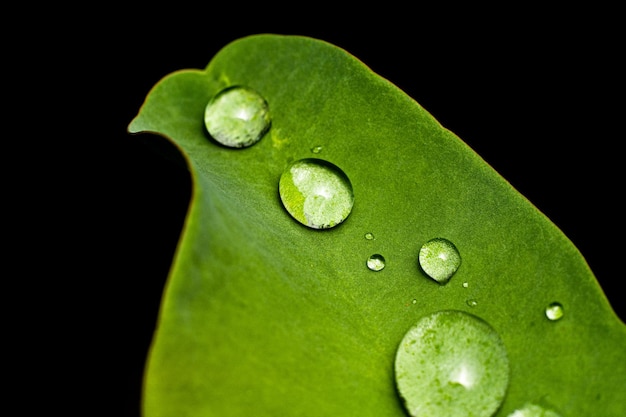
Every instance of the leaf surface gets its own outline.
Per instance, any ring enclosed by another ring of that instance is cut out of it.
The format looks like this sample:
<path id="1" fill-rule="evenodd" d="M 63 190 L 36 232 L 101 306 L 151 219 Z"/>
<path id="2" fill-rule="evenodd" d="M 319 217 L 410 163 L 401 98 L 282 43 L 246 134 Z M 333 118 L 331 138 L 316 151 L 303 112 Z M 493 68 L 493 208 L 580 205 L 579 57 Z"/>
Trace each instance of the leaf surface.
<path id="1" fill-rule="evenodd" d="M 164 293 L 158 321 L 146 368 L 143 404 L 144 417 L 223 416 L 406 416 L 394 382 L 394 357 L 400 340 L 421 317 L 440 310 L 463 310 L 484 319 L 498 332 L 508 350 L 511 382 L 498 416 L 506 416 L 528 403 L 543 405 L 567 417 L 596 415 L 622 417 L 626 414 L 626 327 L 615 315 L 583 256 L 564 234 L 456 135 L 440 125 L 421 105 L 341 48 L 313 38 L 262 34 L 239 39 L 222 48 L 204 70 L 186 69 L 169 74 L 153 87 L 128 131 L 168 137 L 186 159 L 193 181 L 193 197 Z M 283 170 L 294 160 L 319 157 L 343 169 L 353 185 L 354 205 L 348 219 L 334 228 L 318 230 L 305 227 L 290 216 L 281 203 L 277 187 Z M 205 130 L 203 114 L 208 101 L 222 89 L 235 85 L 251 87 L 268 100 L 272 126 L 258 144 L 235 150 L 215 143 Z M 438 236 L 451 240 L 461 253 L 461 267 L 445 286 L 427 277 L 417 265 L 418 251 L 425 242 Z M 544 311 L 551 302 L 560 302 L 566 311 L 562 320 L 548 321 Z M 377 273 L 365 267 L 368 256 L 381 253 L 387 264 Z"/>

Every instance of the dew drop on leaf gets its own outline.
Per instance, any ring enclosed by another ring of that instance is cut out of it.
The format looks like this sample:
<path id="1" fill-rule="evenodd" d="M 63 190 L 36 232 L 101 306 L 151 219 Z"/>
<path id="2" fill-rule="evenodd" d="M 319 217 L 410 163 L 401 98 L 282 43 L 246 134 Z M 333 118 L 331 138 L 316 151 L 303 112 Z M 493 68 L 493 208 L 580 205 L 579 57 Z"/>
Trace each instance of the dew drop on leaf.
<path id="1" fill-rule="evenodd" d="M 460 254 L 455 245 L 450 241 L 444 238 L 434 238 L 425 243 L 420 250 L 418 259 L 421 270 L 431 278 L 441 284 L 446 284 L 458 269 L 461 263 L 461 259 Z"/>
<path id="2" fill-rule="evenodd" d="M 382 255 L 378 254 L 373 254 L 368 258 L 366 263 L 368 268 L 373 271 L 378 271 L 382 270 L 385 266 L 385 259 Z"/>
<path id="3" fill-rule="evenodd" d="M 497 411 L 505 397 L 509 382 L 509 360 L 504 344 L 495 329 L 485 321 L 471 314 L 460 311 L 448 310 L 436 312 L 422 318 L 406 333 L 398 347 L 395 359 L 395 377 L 397 390 L 410 416 L 417 417 L 465 417 L 469 416 L 482 417 L 490 417 Z"/>
<path id="4" fill-rule="evenodd" d="M 476 307 L 478 304 L 477 300 L 473 299 L 468 299 L 467 301 L 466 299 L 466 304 L 470 307 Z"/>
<path id="5" fill-rule="evenodd" d="M 222 145 L 233 148 L 242 148 L 250 146 L 258 142 L 269 129 L 271 122 L 268 103 L 262 96 L 251 88 L 240 86 L 232 86 L 218 92 L 208 103 L 205 109 L 204 118 L 205 126 L 210 136 Z"/>
<path id="6" fill-rule="evenodd" d="M 374 239 L 374 235 L 373 234 L 368 232 L 364 236 L 366 240 L 372 240 Z"/>
<path id="7" fill-rule="evenodd" d="M 548 319 L 552 321 L 556 321 L 561 319 L 562 318 L 564 314 L 564 310 L 562 305 L 561 304 L 557 302 L 553 302 L 547 306 L 545 310 L 545 314 Z"/>
<path id="8" fill-rule="evenodd" d="M 354 202 L 354 197 L 352 185 L 348 177 L 339 167 L 325 160 L 313 158 L 305 158 L 291 163 L 282 174 L 279 181 L 279 192 L 282 203 L 291 216 L 306 226 L 316 229 L 325 229 L 334 227 L 343 222 L 350 215 Z"/>
<path id="9" fill-rule="evenodd" d="M 511 413 L 508 417 L 561 417 L 560 415 L 552 410 L 547 409 L 535 404 L 527 403 L 523 407 L 516 410 Z"/>

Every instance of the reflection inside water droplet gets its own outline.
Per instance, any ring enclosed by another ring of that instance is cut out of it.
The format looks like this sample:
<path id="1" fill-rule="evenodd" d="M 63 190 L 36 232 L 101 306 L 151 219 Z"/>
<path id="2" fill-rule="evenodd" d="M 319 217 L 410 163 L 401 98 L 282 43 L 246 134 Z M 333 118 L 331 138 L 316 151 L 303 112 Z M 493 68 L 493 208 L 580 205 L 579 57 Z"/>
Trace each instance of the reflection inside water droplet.
<path id="1" fill-rule="evenodd" d="M 461 263 L 461 259 L 460 254 L 455 245 L 450 241 L 444 238 L 434 238 L 425 243 L 420 250 L 418 259 L 421 270 L 434 280 L 441 284 L 446 284 L 458 269 Z"/>
<path id="2" fill-rule="evenodd" d="M 485 321 L 471 314 L 459 311 L 440 311 L 424 317 L 406 333 L 398 347 L 395 360 L 395 374 L 397 389 L 404 402 L 409 415 L 416 417 L 447 416 L 447 417 L 466 416 L 488 417 L 493 415 L 500 406 L 505 396 L 509 380 L 509 363 L 505 346 L 496 331 Z"/>
<path id="3" fill-rule="evenodd" d="M 210 100 L 205 109 L 204 118 L 205 126 L 211 137 L 224 146 L 235 148 L 241 148 L 250 146 L 258 142 L 269 129 L 271 122 L 268 104 L 262 96 L 252 89 L 241 86 L 231 86 L 221 91 Z"/>
<path id="4" fill-rule="evenodd" d="M 367 263 L 366 262 L 368 268 L 373 271 L 378 271 L 382 270 L 385 266 L 385 259 L 382 255 L 378 254 L 373 254 L 368 258 Z"/>
<path id="5" fill-rule="evenodd" d="M 325 229 L 334 227 L 343 222 L 350 215 L 354 202 L 354 196 L 351 182 L 343 171 L 335 165 L 327 161 L 313 158 L 306 158 L 294 162 L 287 167 L 281 176 L 279 182 L 279 192 L 282 203 L 291 216 L 306 226 L 316 229 Z"/>

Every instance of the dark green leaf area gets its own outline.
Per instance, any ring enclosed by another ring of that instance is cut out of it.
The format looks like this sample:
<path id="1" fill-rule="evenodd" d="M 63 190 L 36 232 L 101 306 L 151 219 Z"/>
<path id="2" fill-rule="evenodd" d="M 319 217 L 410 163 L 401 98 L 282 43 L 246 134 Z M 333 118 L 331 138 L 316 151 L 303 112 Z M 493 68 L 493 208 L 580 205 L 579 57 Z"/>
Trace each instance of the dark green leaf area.
<path id="1" fill-rule="evenodd" d="M 145 417 L 220 416 L 406 416 L 395 382 L 393 357 L 405 333 L 422 317 L 443 310 L 464 310 L 486 321 L 500 335 L 510 362 L 509 387 L 497 416 L 508 416 L 526 404 L 539 404 L 565 417 L 584 416 L 623 417 L 626 413 L 626 328 L 614 313 L 580 252 L 563 233 L 453 133 L 444 128 L 423 107 L 347 52 L 323 41 L 299 36 L 256 35 L 234 41 L 220 50 L 204 70 L 182 70 L 166 76 L 153 88 L 128 131 L 162 135 L 173 142 L 187 161 L 193 181 L 192 201 L 162 301 L 159 319 L 147 365 L 143 406 Z M 330 229 L 312 229 L 295 220 L 283 206 L 277 189 L 282 172 L 295 160 L 314 157 L 330 162 L 343 170 L 353 186 L 354 204 L 346 220 Z M 207 102 L 222 89 L 239 84 L 260 93 L 268 103 L 272 126 L 258 142 L 246 148 L 229 148 L 212 141 L 203 124 Z M 458 249 L 462 262 L 452 277 L 442 284 L 428 277 L 417 264 L 421 245 L 434 238 L 446 238 Z M 553 321 L 546 318 L 545 308 L 555 301 L 563 305 L 563 318 Z M 385 269 L 370 271 L 365 262 L 373 253 L 385 257 Z"/>

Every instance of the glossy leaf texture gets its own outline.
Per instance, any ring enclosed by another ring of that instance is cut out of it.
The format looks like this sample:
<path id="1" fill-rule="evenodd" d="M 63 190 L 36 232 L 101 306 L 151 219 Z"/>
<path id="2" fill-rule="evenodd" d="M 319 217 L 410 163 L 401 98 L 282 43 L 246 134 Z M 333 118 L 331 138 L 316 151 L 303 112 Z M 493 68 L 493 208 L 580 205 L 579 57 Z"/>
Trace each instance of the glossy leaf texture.
<path id="1" fill-rule="evenodd" d="M 192 199 L 164 294 L 146 369 L 143 404 L 144 417 L 217 416 L 406 416 L 394 379 L 394 357 L 403 335 L 422 317 L 441 310 L 462 310 L 480 317 L 498 331 L 510 359 L 510 380 L 505 399 L 496 416 L 507 416 L 527 404 L 539 404 L 565 417 L 586 416 L 623 417 L 626 413 L 626 327 L 614 313 L 585 259 L 569 239 L 456 135 L 439 124 L 421 105 L 346 51 L 324 41 L 306 37 L 263 34 L 237 39 L 218 52 L 205 69 L 184 69 L 167 75 L 152 88 L 128 131 L 168 137 L 186 159 L 193 181 Z M 291 218 L 281 201 L 277 187 L 282 173 L 294 160 L 317 157 L 340 167 L 352 183 L 355 204 L 345 222 L 328 229 L 312 229 Z M 210 138 L 204 125 L 204 111 L 209 100 L 224 88 L 239 85 L 254 89 L 268 102 L 272 126 L 258 143 L 240 150 L 222 146 Z M 452 278 L 443 285 L 428 277 L 417 264 L 421 245 L 434 238 L 446 238 L 458 248 L 462 261 Z M 563 317 L 553 322 L 546 317 L 546 308 L 556 301 L 563 307 Z M 373 272 L 365 264 L 373 253 L 384 256 L 385 268 Z"/>

